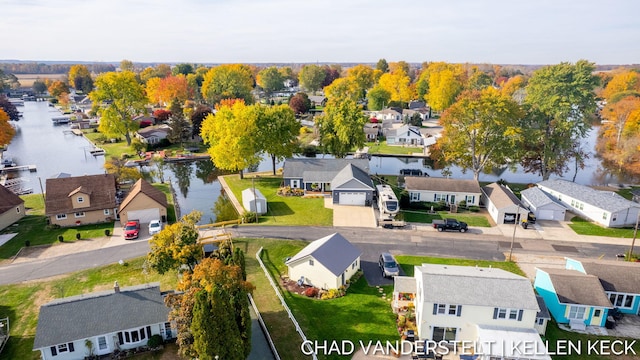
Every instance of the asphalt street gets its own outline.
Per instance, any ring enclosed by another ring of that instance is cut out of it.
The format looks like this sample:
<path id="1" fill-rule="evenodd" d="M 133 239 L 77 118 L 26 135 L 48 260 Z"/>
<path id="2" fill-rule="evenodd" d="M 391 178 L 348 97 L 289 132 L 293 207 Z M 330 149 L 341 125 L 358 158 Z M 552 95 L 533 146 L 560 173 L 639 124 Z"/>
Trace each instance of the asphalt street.
<path id="1" fill-rule="evenodd" d="M 229 229 L 235 237 L 314 240 L 336 232 L 340 233 L 362 250 L 361 265 L 370 284 L 390 284 L 392 280 L 382 278 L 377 267 L 377 258 L 381 252 L 390 252 L 395 255 L 401 254 L 422 255 L 490 260 L 504 260 L 511 246 L 511 238 L 501 236 L 451 232 L 443 233 L 399 229 L 332 227 L 247 226 L 246 226 Z M 116 263 L 120 260 L 125 260 L 145 255 L 149 249 L 148 242 L 142 239 L 122 245 L 109 247 L 56 257 L 0 266 L 0 284 L 8 284 L 50 277 L 85 269 Z M 524 253 L 542 255 L 613 259 L 619 254 L 628 250 L 628 246 L 609 244 L 515 238 L 512 254 Z"/>

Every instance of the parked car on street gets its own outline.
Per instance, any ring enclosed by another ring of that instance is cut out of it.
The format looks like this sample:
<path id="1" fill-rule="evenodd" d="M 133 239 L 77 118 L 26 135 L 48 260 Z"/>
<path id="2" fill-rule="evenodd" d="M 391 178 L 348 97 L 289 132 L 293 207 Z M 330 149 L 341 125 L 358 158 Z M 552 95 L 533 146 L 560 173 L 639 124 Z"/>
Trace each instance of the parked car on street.
<path id="1" fill-rule="evenodd" d="M 161 220 L 152 220 L 149 224 L 149 235 L 153 235 L 159 233 L 162 229 L 162 223 L 159 221 Z"/>
<path id="2" fill-rule="evenodd" d="M 140 225 L 139 221 L 137 220 L 130 220 L 132 221 L 128 221 L 125 225 L 124 230 L 125 239 L 129 240 L 132 239 L 137 239 L 139 235 Z"/>
<path id="3" fill-rule="evenodd" d="M 432 223 L 433 227 L 437 229 L 440 232 L 447 230 L 448 231 L 454 231 L 465 232 L 469 229 L 467 223 L 458 221 L 459 220 L 449 218 L 442 220 L 433 220 Z"/>
<path id="4" fill-rule="evenodd" d="M 389 253 L 382 253 L 379 258 L 379 264 L 383 277 L 388 277 L 390 278 L 394 276 L 399 276 L 399 267 L 396 261 L 393 256 Z"/>

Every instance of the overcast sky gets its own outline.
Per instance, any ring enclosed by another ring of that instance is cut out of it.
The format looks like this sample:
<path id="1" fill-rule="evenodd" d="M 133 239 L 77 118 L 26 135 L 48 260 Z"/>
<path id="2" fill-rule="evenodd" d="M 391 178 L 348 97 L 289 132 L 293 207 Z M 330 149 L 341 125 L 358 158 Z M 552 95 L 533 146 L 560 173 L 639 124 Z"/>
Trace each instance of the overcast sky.
<path id="1" fill-rule="evenodd" d="M 585 59 L 600 64 L 623 64 L 640 63 L 640 0 L 337 0 L 0 0 L 0 59 L 80 61 L 119 61 L 123 59 L 140 62 L 236 63 L 375 62 L 379 59 L 413 62 L 434 61 L 507 64 L 548 64 Z"/>

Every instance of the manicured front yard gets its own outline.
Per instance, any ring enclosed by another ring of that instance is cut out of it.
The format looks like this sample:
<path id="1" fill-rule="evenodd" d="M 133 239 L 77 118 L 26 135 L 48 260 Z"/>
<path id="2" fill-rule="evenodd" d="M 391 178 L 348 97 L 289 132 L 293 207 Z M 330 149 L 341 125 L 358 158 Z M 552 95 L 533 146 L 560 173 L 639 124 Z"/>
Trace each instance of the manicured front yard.
<path id="1" fill-rule="evenodd" d="M 282 177 L 266 177 L 264 176 L 253 178 L 246 177 L 241 180 L 238 174 L 224 176 L 225 180 L 240 203 L 242 202 L 242 196 L 241 192 L 245 189 L 255 187 L 267 198 L 267 203 L 268 213 L 260 217 L 260 225 L 284 225 L 293 226 L 297 225 L 320 226 L 331 226 L 333 223 L 333 210 L 324 207 L 324 198 L 306 198 L 295 196 L 281 196 L 276 193 L 282 181 Z"/>
<path id="2" fill-rule="evenodd" d="M 579 217 L 574 217 L 568 225 L 579 235 L 602 236 L 610 237 L 625 238 L 633 238 L 634 228 L 606 228 L 601 226 L 597 224 L 586 220 Z"/>
<path id="3" fill-rule="evenodd" d="M 475 213 L 450 213 L 447 211 L 439 211 L 434 214 L 430 214 L 425 211 L 419 211 L 405 210 L 400 212 L 403 215 L 406 222 L 425 223 L 429 224 L 433 222 L 433 220 L 441 220 L 447 218 L 457 219 L 459 221 L 466 222 L 469 226 L 484 227 L 489 227 L 491 226 L 487 218 L 483 214 Z"/>
<path id="4" fill-rule="evenodd" d="M 365 146 L 369 147 L 369 154 L 378 154 L 401 155 L 410 155 L 416 153 L 423 154 L 423 147 L 395 146 L 386 145 L 386 141 L 381 141 L 378 145 L 374 142 L 369 142 L 365 143 Z"/>
<path id="5" fill-rule="evenodd" d="M 515 262 L 501 261 L 476 260 L 455 258 L 445 258 L 423 256 L 395 255 L 396 260 L 405 272 L 407 276 L 414 276 L 414 266 L 419 266 L 425 263 L 467 266 L 490 267 L 498 268 L 526 277 L 525 273 L 523 272 Z"/>

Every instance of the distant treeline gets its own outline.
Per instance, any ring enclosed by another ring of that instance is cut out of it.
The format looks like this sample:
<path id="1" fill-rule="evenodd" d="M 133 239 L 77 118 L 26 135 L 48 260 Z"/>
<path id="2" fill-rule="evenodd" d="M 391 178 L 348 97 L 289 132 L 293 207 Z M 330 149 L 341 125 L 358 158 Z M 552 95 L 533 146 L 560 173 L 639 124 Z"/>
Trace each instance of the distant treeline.
<path id="1" fill-rule="evenodd" d="M 28 63 L 0 63 L 0 70 L 8 74 L 68 74 L 70 69 L 75 64 L 50 64 L 30 62 Z M 117 67 L 112 64 L 102 63 L 87 63 L 85 64 L 91 73 L 99 73 L 115 71 Z"/>

